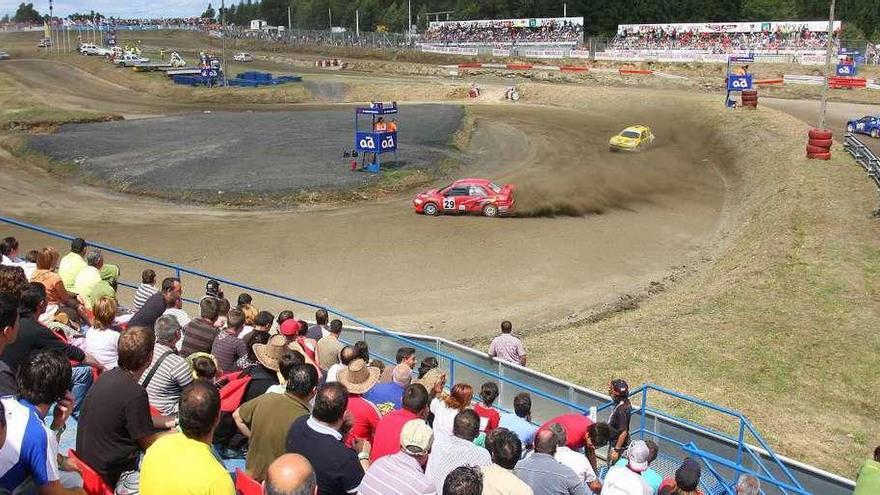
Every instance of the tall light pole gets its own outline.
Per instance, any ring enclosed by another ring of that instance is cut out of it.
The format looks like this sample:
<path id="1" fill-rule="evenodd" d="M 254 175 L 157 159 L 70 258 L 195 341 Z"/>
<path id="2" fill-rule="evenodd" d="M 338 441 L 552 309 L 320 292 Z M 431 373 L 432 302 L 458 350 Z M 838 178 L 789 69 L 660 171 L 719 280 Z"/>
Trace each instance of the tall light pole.
<path id="1" fill-rule="evenodd" d="M 829 80 L 831 68 L 831 63 L 833 55 L 833 30 L 835 10 L 835 0 L 831 0 L 830 7 L 828 31 L 826 58 L 825 75 L 821 100 L 819 122 L 819 128 L 824 130 L 826 123 L 827 97 L 829 86 Z"/>
<path id="2" fill-rule="evenodd" d="M 222 53 L 221 55 L 223 78 L 223 83 L 225 87 L 228 86 L 227 77 L 226 52 L 226 38 L 227 34 L 225 31 L 225 16 L 226 12 L 225 5 L 225 0 L 221 0 L 221 48 Z"/>
<path id="3" fill-rule="evenodd" d="M 412 32 L 412 15 L 411 0 L 408 0 L 408 27 L 407 32 L 410 36 L 411 38 Z"/>

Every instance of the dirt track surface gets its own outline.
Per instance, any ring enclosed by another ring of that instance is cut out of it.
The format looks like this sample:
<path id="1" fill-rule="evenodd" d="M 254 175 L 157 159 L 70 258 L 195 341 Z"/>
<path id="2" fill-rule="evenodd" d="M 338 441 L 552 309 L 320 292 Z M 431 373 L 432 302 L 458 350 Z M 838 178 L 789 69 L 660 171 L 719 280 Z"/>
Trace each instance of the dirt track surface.
<path id="1" fill-rule="evenodd" d="M 353 149 L 354 107 L 335 106 L 327 109 L 290 112 L 201 113 L 95 124 L 75 124 L 63 126 L 57 133 L 35 136 L 30 141 L 31 147 L 56 159 L 71 160 L 78 164 L 82 173 L 123 185 L 129 190 L 162 191 L 164 196 L 173 196 L 175 192 L 192 191 L 198 193 L 276 193 L 318 189 L 352 187 L 380 179 L 379 175 L 349 172 L 349 162 L 343 158 L 343 151 Z M 463 113 L 461 107 L 449 105 L 403 105 L 397 119 L 401 128 L 398 135 L 400 150 L 397 155 L 387 154 L 382 157 L 393 168 L 430 168 L 449 153 L 448 146 L 451 136 L 459 127 Z M 369 128 L 369 118 L 361 121 L 362 129 Z"/>
<path id="2" fill-rule="evenodd" d="M 687 138 L 662 113 L 676 105 L 648 112 L 622 98 L 614 104 L 615 113 L 520 105 L 472 105 L 477 125 L 462 174 L 488 176 L 519 185 L 523 209 L 540 214 L 560 208 L 562 213 L 573 207 L 604 214 L 551 218 L 488 219 L 471 217 L 427 218 L 413 214 L 408 195 L 396 199 L 322 211 L 233 212 L 178 206 L 72 186 L 38 172 L 3 167 L 0 195 L 7 214 L 204 270 L 342 308 L 367 319 L 402 330 L 434 333 L 459 339 L 494 332 L 500 319 L 512 319 L 523 327 L 559 320 L 641 289 L 700 256 L 711 245 L 719 227 L 724 203 L 724 185 L 710 155 L 687 146 Z M 650 123 L 664 144 L 640 155 L 609 154 L 606 139 L 635 120 Z M 37 63 L 17 66 L 19 80 L 37 80 L 46 67 Z M 75 72 L 66 74 L 71 94 L 92 83 L 90 75 Z M 108 111 L 125 112 L 128 95 L 123 91 L 106 99 Z M 86 101 L 99 97 L 86 91 Z"/>

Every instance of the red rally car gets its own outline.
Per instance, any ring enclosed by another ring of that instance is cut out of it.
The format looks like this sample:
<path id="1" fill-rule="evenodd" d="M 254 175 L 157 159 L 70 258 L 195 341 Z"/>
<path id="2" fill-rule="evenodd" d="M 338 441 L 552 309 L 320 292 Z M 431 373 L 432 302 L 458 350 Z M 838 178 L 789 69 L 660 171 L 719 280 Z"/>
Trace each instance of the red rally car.
<path id="1" fill-rule="evenodd" d="M 438 189 L 433 189 L 420 193 L 414 198 L 413 203 L 416 213 L 422 213 L 426 215 L 478 213 L 488 217 L 492 217 L 509 214 L 513 212 L 515 204 L 512 185 L 508 184 L 500 186 L 486 179 L 470 178 L 456 181 L 445 187 Z"/>

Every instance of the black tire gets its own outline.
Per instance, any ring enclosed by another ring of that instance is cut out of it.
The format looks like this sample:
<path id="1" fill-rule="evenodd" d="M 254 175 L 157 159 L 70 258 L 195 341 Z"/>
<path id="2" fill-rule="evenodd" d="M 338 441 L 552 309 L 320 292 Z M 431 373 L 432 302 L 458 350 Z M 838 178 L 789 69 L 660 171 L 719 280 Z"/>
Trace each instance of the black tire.
<path id="1" fill-rule="evenodd" d="M 877 139 L 880 134 L 877 129 L 873 129 L 870 134 L 871 137 Z"/>
<path id="2" fill-rule="evenodd" d="M 435 203 L 429 202 L 424 205 L 423 209 L 423 213 L 427 216 L 435 216 L 439 215 L 439 209 Z"/>
<path id="3" fill-rule="evenodd" d="M 498 209 L 496 205 L 492 204 L 488 204 L 483 207 L 482 213 L 484 217 L 498 217 Z"/>

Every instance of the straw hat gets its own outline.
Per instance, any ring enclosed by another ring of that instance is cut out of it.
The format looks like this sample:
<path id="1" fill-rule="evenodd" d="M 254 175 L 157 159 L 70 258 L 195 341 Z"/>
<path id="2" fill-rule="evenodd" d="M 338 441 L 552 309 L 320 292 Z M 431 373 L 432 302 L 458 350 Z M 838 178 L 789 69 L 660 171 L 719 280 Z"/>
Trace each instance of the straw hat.
<path id="1" fill-rule="evenodd" d="M 363 359 L 355 359 L 349 364 L 347 368 L 342 370 L 338 373 L 337 380 L 346 387 L 349 393 L 356 394 L 363 394 L 370 390 L 379 380 L 380 373 L 379 368 L 369 367 Z"/>
<path id="2" fill-rule="evenodd" d="M 271 370 L 278 372 L 280 368 L 279 363 L 281 356 L 286 352 L 287 346 L 287 339 L 282 335 L 274 335 L 269 340 L 267 344 L 254 344 L 253 348 L 255 356 L 263 366 Z"/>
<path id="3" fill-rule="evenodd" d="M 445 372 L 438 368 L 434 368 L 425 373 L 423 378 L 414 380 L 413 383 L 419 383 L 423 385 L 427 390 L 431 394 L 436 384 L 445 378 Z"/>

